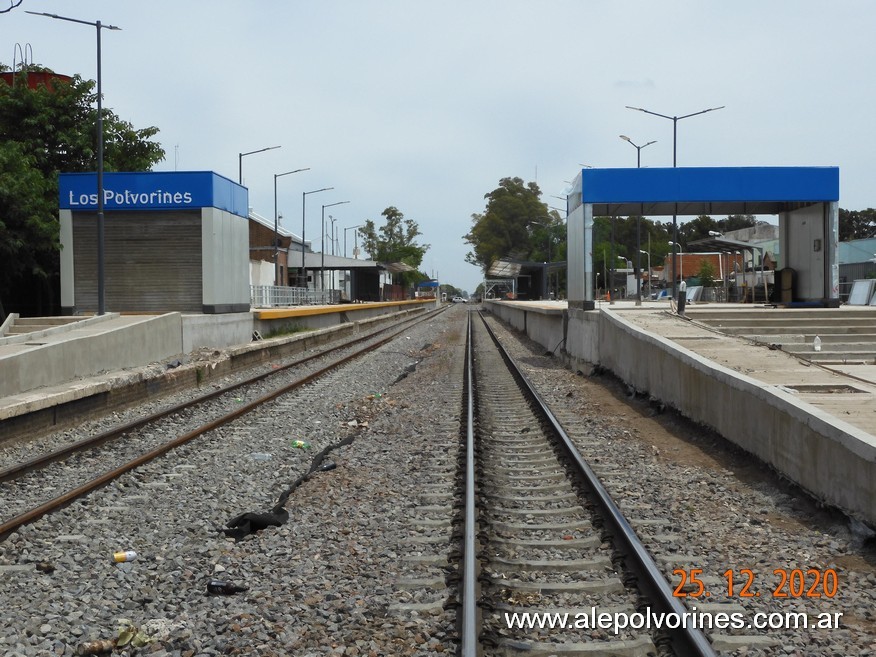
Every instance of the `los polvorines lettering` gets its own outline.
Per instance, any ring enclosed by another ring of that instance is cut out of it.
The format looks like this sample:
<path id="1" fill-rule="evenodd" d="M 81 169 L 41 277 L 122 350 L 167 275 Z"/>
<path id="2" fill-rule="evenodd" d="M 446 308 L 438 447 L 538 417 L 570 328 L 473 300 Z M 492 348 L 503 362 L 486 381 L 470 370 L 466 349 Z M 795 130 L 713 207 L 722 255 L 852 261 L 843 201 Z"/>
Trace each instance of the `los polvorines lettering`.
<path id="1" fill-rule="evenodd" d="M 104 203 L 114 203 L 118 205 L 134 206 L 139 205 L 146 206 L 191 204 L 193 200 L 192 194 L 188 192 L 170 192 L 159 190 L 148 192 L 133 192 L 126 190 L 119 192 L 109 189 L 104 189 Z M 69 203 L 70 207 L 79 206 L 93 206 L 97 204 L 97 193 L 75 195 L 73 191 L 69 191 Z"/>

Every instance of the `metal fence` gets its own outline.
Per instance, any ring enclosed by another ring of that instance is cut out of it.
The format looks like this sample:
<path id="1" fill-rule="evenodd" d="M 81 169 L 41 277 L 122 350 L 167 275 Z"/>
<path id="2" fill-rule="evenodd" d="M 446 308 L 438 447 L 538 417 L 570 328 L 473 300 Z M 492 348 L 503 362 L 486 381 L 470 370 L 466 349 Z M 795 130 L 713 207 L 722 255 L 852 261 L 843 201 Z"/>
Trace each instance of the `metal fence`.
<path id="1" fill-rule="evenodd" d="M 251 285 L 251 306 L 256 308 L 285 307 L 308 305 L 327 305 L 340 303 L 340 290 L 314 290 L 298 287 L 286 287 L 267 285 Z"/>

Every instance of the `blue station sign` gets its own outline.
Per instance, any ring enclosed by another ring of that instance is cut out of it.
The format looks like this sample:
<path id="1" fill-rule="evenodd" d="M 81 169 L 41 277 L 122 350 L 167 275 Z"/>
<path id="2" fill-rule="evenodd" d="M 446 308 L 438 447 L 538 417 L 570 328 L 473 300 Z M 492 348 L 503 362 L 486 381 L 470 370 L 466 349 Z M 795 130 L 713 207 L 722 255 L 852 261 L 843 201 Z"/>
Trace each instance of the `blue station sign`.
<path id="1" fill-rule="evenodd" d="M 105 210 L 174 210 L 213 207 L 244 217 L 248 216 L 248 189 L 214 172 L 110 172 L 103 175 L 103 201 Z M 98 198 L 96 173 L 62 173 L 59 177 L 59 208 L 75 211 L 96 211 Z"/>

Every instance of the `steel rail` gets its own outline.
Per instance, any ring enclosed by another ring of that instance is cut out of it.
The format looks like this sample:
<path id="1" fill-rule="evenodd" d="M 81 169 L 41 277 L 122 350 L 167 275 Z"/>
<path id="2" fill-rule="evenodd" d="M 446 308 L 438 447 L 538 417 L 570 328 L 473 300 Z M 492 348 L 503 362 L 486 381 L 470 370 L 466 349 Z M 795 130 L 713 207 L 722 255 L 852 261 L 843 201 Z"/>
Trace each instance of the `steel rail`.
<path id="1" fill-rule="evenodd" d="M 465 476 L 465 517 L 463 557 L 461 652 L 461 657 L 477 657 L 478 646 L 476 579 L 478 569 L 475 536 L 475 515 L 477 511 L 475 504 L 474 424 L 474 404 L 473 381 L 474 377 L 473 358 L 472 323 L 471 312 L 469 312 L 466 333 L 466 363 L 465 374 L 466 380 L 467 418 Z"/>
<path id="2" fill-rule="evenodd" d="M 410 327 L 406 326 L 386 337 L 338 360 L 321 369 L 293 382 L 272 391 L 221 416 L 154 449 L 63 494 L 0 525 L 0 543 L 17 529 L 38 519 L 103 486 L 122 475 L 161 456 L 169 451 L 186 443 L 201 435 L 224 425 L 252 411 L 263 404 L 304 385 L 349 362 L 389 342 Z M 421 322 L 430 319 L 431 315 L 416 318 Z"/>
<path id="3" fill-rule="evenodd" d="M 73 454 L 93 448 L 167 417 L 247 386 L 272 377 L 285 371 L 349 347 L 371 339 L 380 334 L 399 327 L 389 326 L 378 330 L 287 364 L 210 392 L 188 401 L 178 403 L 143 417 L 112 428 L 101 433 L 37 456 L 25 462 L 0 470 L 0 483 L 13 480 L 27 473 L 68 457 Z M 419 317 L 403 320 L 402 324 L 418 322 L 434 315 L 429 312 L 426 317 Z"/>
<path id="4" fill-rule="evenodd" d="M 535 407 L 549 424 L 559 439 L 560 446 L 572 462 L 589 489 L 594 501 L 600 509 L 617 548 L 626 558 L 627 565 L 637 576 L 638 585 L 643 593 L 652 601 L 659 612 L 677 614 L 679 618 L 685 618 L 689 611 L 675 596 L 667 581 L 625 517 L 593 471 L 580 454 L 574 444 L 544 400 L 502 345 L 479 310 L 479 316 L 506 363 L 523 389 L 531 398 Z M 666 631 L 678 656 L 716 657 L 716 653 L 707 638 L 700 630 L 687 627 L 684 622 L 680 628 Z"/>

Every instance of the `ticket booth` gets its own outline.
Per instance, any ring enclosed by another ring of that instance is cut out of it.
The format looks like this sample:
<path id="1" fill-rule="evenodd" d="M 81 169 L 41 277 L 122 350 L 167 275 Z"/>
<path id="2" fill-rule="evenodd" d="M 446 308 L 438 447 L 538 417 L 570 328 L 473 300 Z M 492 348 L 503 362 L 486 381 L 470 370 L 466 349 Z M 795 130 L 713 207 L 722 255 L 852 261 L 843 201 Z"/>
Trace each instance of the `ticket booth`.
<path id="1" fill-rule="evenodd" d="M 235 313 L 250 311 L 249 268 L 248 189 L 213 172 L 139 172 L 135 173 L 106 173 L 103 178 L 104 218 L 104 286 L 105 310 L 112 312 L 144 312 Z M 96 174 L 60 174 L 61 301 L 64 314 L 97 312 L 98 308 L 98 238 Z"/>

